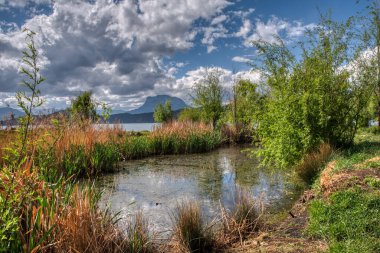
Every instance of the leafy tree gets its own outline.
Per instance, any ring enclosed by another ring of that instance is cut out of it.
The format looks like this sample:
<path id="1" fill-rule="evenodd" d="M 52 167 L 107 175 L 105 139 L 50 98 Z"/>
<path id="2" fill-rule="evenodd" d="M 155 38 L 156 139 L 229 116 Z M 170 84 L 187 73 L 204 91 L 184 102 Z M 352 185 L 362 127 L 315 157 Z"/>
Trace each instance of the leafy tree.
<path id="1" fill-rule="evenodd" d="M 43 104 L 43 100 L 40 96 L 39 86 L 45 79 L 40 73 L 40 68 L 38 65 L 39 55 L 37 50 L 35 46 L 35 42 L 34 37 L 36 33 L 27 29 L 23 29 L 26 34 L 26 40 L 27 50 L 21 52 L 23 55 L 21 59 L 24 65 L 21 69 L 21 73 L 27 78 L 20 83 L 27 88 L 28 92 L 22 91 L 17 91 L 16 96 L 18 106 L 22 109 L 26 116 L 21 117 L 19 121 L 20 125 L 19 129 L 19 133 L 21 138 L 21 147 L 20 158 L 26 151 L 27 142 L 29 133 L 33 134 L 33 128 L 29 128 L 32 124 L 33 120 L 33 111 L 37 108 Z"/>
<path id="2" fill-rule="evenodd" d="M 87 91 L 85 91 L 80 95 L 73 100 L 72 103 L 70 110 L 71 114 L 75 117 L 78 117 L 82 123 L 83 122 L 88 120 L 92 121 L 96 121 L 99 117 L 96 111 L 97 105 L 96 101 L 92 98 L 92 96 L 91 92 Z"/>
<path id="3" fill-rule="evenodd" d="M 207 73 L 205 77 L 200 81 L 194 85 L 192 97 L 194 105 L 199 108 L 202 112 L 202 118 L 212 123 L 213 127 L 215 128 L 217 122 L 220 118 L 224 112 L 223 101 L 224 91 L 220 83 L 220 73 L 217 71 L 213 71 Z"/>
<path id="4" fill-rule="evenodd" d="M 168 122 L 172 120 L 173 116 L 171 104 L 171 100 L 167 100 L 164 105 L 160 104 L 158 104 L 155 108 L 154 114 L 153 115 L 155 122 Z"/>
<path id="5" fill-rule="evenodd" d="M 352 72 L 356 69 L 348 67 L 348 63 L 354 63 L 360 49 L 354 41 L 351 33 L 352 19 L 343 24 L 338 24 L 326 19 L 320 25 L 310 32 L 307 44 L 301 44 L 302 54 L 299 61 L 280 40 L 275 44 L 259 41 L 254 43 L 259 53 L 263 64 L 262 69 L 269 92 L 264 112 L 260 117 L 260 124 L 258 129 L 262 147 L 257 153 L 264 157 L 264 163 L 274 163 L 281 167 L 287 167 L 296 163 L 306 153 L 314 149 L 322 142 L 327 142 L 338 147 L 352 144 L 360 118 L 368 100 L 368 89 L 359 83 Z"/>
<path id="6" fill-rule="evenodd" d="M 184 108 L 179 114 L 178 119 L 181 121 L 185 121 L 198 122 L 202 121 L 202 113 L 200 109 L 198 108 Z"/>
<path id="7" fill-rule="evenodd" d="M 261 111 L 263 106 L 264 96 L 258 92 L 258 85 L 253 83 L 248 80 L 244 80 L 242 79 L 235 83 L 232 89 L 233 91 L 233 98 L 230 104 L 229 117 L 234 124 L 241 123 L 245 125 L 249 125 L 253 126 L 258 123 L 258 117 Z"/>
<path id="8" fill-rule="evenodd" d="M 363 28 L 364 32 L 362 38 L 365 44 L 366 49 L 363 53 L 362 58 L 362 64 L 366 66 L 360 70 L 365 72 L 366 76 L 366 79 L 362 79 L 367 85 L 371 87 L 373 91 L 373 95 L 372 97 L 376 105 L 375 104 L 377 115 L 379 129 L 380 127 L 380 5 L 379 1 L 373 1 L 366 7 L 369 11 L 369 15 L 366 13 L 362 23 Z"/>

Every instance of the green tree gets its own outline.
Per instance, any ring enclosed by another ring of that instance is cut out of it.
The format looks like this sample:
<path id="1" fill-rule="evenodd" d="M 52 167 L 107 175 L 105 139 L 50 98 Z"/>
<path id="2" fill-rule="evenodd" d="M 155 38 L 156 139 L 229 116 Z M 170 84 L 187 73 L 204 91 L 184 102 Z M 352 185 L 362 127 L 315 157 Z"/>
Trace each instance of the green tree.
<path id="1" fill-rule="evenodd" d="M 372 1 L 367 7 L 369 13 L 365 15 L 362 24 L 363 29 L 364 27 L 363 39 L 365 46 L 367 50 L 363 54 L 363 59 L 362 63 L 366 66 L 362 68 L 361 71 L 364 71 L 367 76 L 363 81 L 372 88 L 373 92 L 373 96 L 372 97 L 376 105 L 376 112 L 378 120 L 378 126 L 380 129 L 380 1 Z"/>
<path id="2" fill-rule="evenodd" d="M 258 85 L 247 80 L 242 79 L 238 81 L 234 84 L 232 88 L 233 98 L 230 104 L 230 109 L 228 113 L 229 115 L 230 121 L 236 124 L 241 123 L 247 126 L 249 125 L 253 126 L 258 123 L 258 117 L 262 109 L 264 101 L 264 96 L 258 92 Z"/>
<path id="3" fill-rule="evenodd" d="M 71 106 L 70 110 L 71 114 L 75 117 L 78 117 L 81 122 L 88 121 L 86 120 L 95 121 L 99 119 L 99 117 L 96 111 L 97 106 L 97 102 L 92 98 L 92 93 L 88 91 L 85 91 L 74 99 Z"/>
<path id="4" fill-rule="evenodd" d="M 269 92 L 264 112 L 260 117 L 258 132 L 261 139 L 262 148 L 257 153 L 264 157 L 264 163 L 274 163 L 281 167 L 288 167 L 299 161 L 304 154 L 313 150 L 322 142 L 327 142 L 338 147 L 350 145 L 355 135 L 360 118 L 368 100 L 368 89 L 359 82 L 354 73 L 356 68 L 348 65 L 354 63 L 361 49 L 355 41 L 351 33 L 353 24 L 351 18 L 343 24 L 335 23 L 325 18 L 321 24 L 310 32 L 307 44 L 301 44 L 302 54 L 299 61 L 280 40 L 275 44 L 271 44 L 261 41 L 254 42 L 263 62 L 262 69 Z"/>
<path id="5" fill-rule="evenodd" d="M 211 122 L 214 128 L 215 128 L 217 122 L 220 118 L 224 112 L 223 101 L 224 91 L 220 83 L 220 73 L 217 71 L 212 71 L 207 73 L 205 77 L 200 81 L 194 85 L 192 97 L 194 105 L 199 108 L 202 112 L 202 118 L 206 121 Z"/>
<path id="6" fill-rule="evenodd" d="M 171 100 L 167 100 L 164 105 L 160 104 L 158 104 L 155 108 L 153 116 L 154 117 L 154 121 L 157 122 L 161 123 L 162 122 L 168 122 L 172 120 L 173 116 L 171 104 Z"/>
<path id="7" fill-rule="evenodd" d="M 179 121 L 185 121 L 198 122 L 202 121 L 202 113 L 200 109 L 198 108 L 185 108 L 180 112 L 178 117 Z"/>
<path id="8" fill-rule="evenodd" d="M 35 128 L 30 128 L 33 122 L 33 114 L 34 110 L 43 104 L 43 100 L 40 96 L 39 86 L 45 79 L 40 73 L 40 68 L 38 65 L 39 55 L 37 50 L 35 46 L 35 42 L 34 37 L 36 33 L 27 29 L 23 29 L 26 34 L 26 40 L 27 50 L 22 51 L 22 61 L 24 65 L 21 68 L 21 73 L 27 78 L 20 83 L 27 88 L 28 92 L 23 91 L 19 91 L 16 93 L 16 97 L 18 105 L 23 111 L 25 114 L 25 116 L 21 117 L 19 121 L 20 125 L 19 129 L 19 133 L 21 138 L 21 147 L 20 158 L 26 151 L 27 142 L 29 133 L 33 134 L 33 129 Z"/>

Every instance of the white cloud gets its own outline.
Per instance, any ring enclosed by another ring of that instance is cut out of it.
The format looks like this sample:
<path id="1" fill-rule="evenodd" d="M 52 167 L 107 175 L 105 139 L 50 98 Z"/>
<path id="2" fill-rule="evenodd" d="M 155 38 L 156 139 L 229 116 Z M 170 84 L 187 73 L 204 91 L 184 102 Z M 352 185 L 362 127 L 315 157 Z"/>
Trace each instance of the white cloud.
<path id="1" fill-rule="evenodd" d="M 166 83 L 175 72 L 175 68 L 167 70 L 161 61 L 162 57 L 169 56 L 192 47 L 196 36 L 202 30 L 193 28 L 194 21 L 200 18 L 211 21 L 213 16 L 216 23 L 213 31 L 208 32 L 205 42 L 210 51 L 214 50 L 213 45 L 215 39 L 223 36 L 226 31 L 221 24 L 223 18 L 220 14 L 223 9 L 230 4 L 227 0 L 212 0 L 208 1 L 196 0 L 166 1 L 162 0 L 148 1 L 125 1 L 115 4 L 110 1 L 99 0 L 94 3 L 83 1 L 56 1 L 52 7 L 52 12 L 48 15 L 37 15 L 26 21 L 24 25 L 37 33 L 37 46 L 42 57 L 43 73 L 47 80 L 41 86 L 42 93 L 48 96 L 67 99 L 78 94 L 82 90 L 87 89 L 92 90 L 95 96 L 116 107 L 130 108 L 137 103 L 142 101 L 146 95 L 153 95 L 158 92 L 155 88 L 167 85 L 166 90 L 172 92 L 173 83 Z M 26 43 L 20 27 L 9 31 L 0 30 L 0 68 L 2 72 L 0 76 L 0 93 L 3 97 L 20 89 L 15 85 L 20 79 L 17 73 L 20 62 L 21 51 Z M 6 1 L 7 6 L 16 7 L 26 6 L 29 2 L 21 1 Z"/>
<path id="2" fill-rule="evenodd" d="M 253 61 L 249 59 L 244 57 L 238 56 L 236 56 L 232 58 L 232 61 L 244 63 L 247 63 Z"/>
<path id="3" fill-rule="evenodd" d="M 227 20 L 227 16 L 223 14 L 221 15 L 220 15 L 216 17 L 211 21 L 211 25 L 215 25 L 223 22 Z"/>
<path id="4" fill-rule="evenodd" d="M 235 36 L 240 37 L 246 38 L 248 34 L 249 33 L 250 33 L 252 29 L 252 25 L 250 21 L 250 20 L 245 19 L 243 22 L 243 24 L 240 29 L 236 34 L 235 32 Z"/>
<path id="5" fill-rule="evenodd" d="M 296 21 L 291 22 L 277 17 L 273 16 L 266 22 L 261 21 L 263 20 L 257 19 L 255 23 L 255 27 L 252 34 L 247 37 L 245 33 L 245 37 L 244 46 L 250 46 L 252 41 L 262 40 L 271 43 L 277 43 L 277 37 L 280 37 L 285 40 L 290 39 L 297 37 L 302 36 L 306 30 L 315 27 L 314 23 L 304 25 L 302 22 Z M 246 31 L 243 25 L 241 29 L 242 31 Z"/>

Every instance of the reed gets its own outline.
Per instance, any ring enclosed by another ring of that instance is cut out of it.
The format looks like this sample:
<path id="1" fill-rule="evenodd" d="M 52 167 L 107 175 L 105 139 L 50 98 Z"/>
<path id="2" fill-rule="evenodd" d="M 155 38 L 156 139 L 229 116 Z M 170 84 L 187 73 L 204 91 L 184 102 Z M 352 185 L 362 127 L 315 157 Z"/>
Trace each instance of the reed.
<path id="1" fill-rule="evenodd" d="M 257 210 L 258 205 L 255 205 L 255 201 L 249 192 L 239 190 L 236 195 L 235 200 L 234 206 L 231 211 L 221 206 L 222 228 L 219 232 L 218 240 L 221 247 L 229 246 L 233 244 L 238 242 L 242 244 L 244 240 L 248 238 L 248 236 L 258 231 L 261 227 L 260 220 L 261 214 Z M 261 204 L 261 213 L 263 209 Z"/>
<path id="2" fill-rule="evenodd" d="M 76 185 L 70 194 L 69 203 L 63 210 L 60 218 L 56 225 L 54 251 L 59 252 L 106 252 L 127 252 L 127 245 L 125 237 L 122 231 L 117 228 L 116 221 L 117 221 L 116 216 L 111 215 L 107 212 L 100 211 L 96 206 L 97 198 L 96 193 L 92 187 L 81 189 Z"/>
<path id="3" fill-rule="evenodd" d="M 334 153 L 334 149 L 333 148 L 330 144 L 326 143 L 322 143 L 316 150 L 309 153 L 305 155 L 301 161 L 296 167 L 295 169 L 297 173 L 305 182 L 309 184 L 313 181 L 320 170 L 328 161 L 333 154 Z"/>
<path id="4" fill-rule="evenodd" d="M 174 243 L 176 252 L 212 252 L 214 248 L 214 242 L 213 237 L 209 228 L 204 223 L 202 215 L 200 205 L 196 202 L 183 202 L 177 206 L 173 221 L 174 221 L 173 238 Z"/>
<path id="5" fill-rule="evenodd" d="M 158 252 L 156 248 L 152 243 L 153 241 L 150 235 L 149 231 L 148 222 L 141 212 L 137 212 L 134 216 L 132 220 L 127 224 L 126 237 L 125 243 L 124 243 L 126 250 L 125 252 L 148 253 Z"/>

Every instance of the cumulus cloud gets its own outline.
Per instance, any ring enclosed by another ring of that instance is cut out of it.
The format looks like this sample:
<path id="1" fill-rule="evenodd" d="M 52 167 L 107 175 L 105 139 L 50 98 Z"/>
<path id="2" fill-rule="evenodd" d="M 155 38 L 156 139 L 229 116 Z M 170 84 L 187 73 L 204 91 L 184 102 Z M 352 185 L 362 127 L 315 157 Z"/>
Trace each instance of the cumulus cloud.
<path id="1" fill-rule="evenodd" d="M 162 0 L 152 1 L 121 1 L 117 4 L 112 1 L 99 0 L 90 2 L 84 1 L 57 1 L 53 4 L 51 14 L 36 15 L 25 22 L 23 26 L 37 32 L 37 46 L 41 55 L 43 70 L 42 74 L 46 77 L 47 81 L 41 86 L 42 93 L 52 97 L 63 98 L 69 98 L 84 90 L 92 90 L 96 97 L 105 101 L 116 107 L 132 108 L 135 103 L 141 102 L 145 94 L 154 94 L 156 88 L 170 80 L 176 69 L 167 69 L 162 64 L 161 59 L 165 56 L 170 56 L 179 51 L 187 50 L 193 46 L 195 36 L 201 31 L 192 28 L 193 23 L 200 18 L 213 22 L 214 30 L 205 30 L 205 42 L 213 51 L 212 44 L 216 38 L 223 36 L 224 30 L 221 24 L 226 18 L 218 14 L 230 3 L 226 0 L 213 0 L 209 1 L 197 0 L 166 1 Z M 0 69 L 3 73 L 0 77 L 0 92 L 3 97 L 19 89 L 15 84 L 20 80 L 17 73 L 20 66 L 20 52 L 25 46 L 24 36 L 21 32 L 22 28 L 13 28 L 9 30 L 0 32 Z M 23 7 L 30 2 L 20 1 L 3 1 L 2 6 Z M 48 2 L 41 0 L 34 0 L 37 4 Z M 167 89 L 176 86 L 167 83 Z"/>
<path id="2" fill-rule="evenodd" d="M 273 15 L 267 22 L 257 19 L 254 26 L 253 26 L 249 20 L 245 19 L 240 29 L 236 34 L 236 36 L 244 38 L 244 46 L 250 46 L 253 41 L 258 40 L 262 40 L 271 43 L 277 43 L 277 37 L 287 40 L 295 38 L 300 36 L 304 34 L 306 30 L 315 27 L 315 24 L 304 24 L 299 21 L 292 21 L 292 22 L 279 18 Z"/>
<path id="3" fill-rule="evenodd" d="M 245 63 L 251 62 L 251 60 L 247 58 L 239 56 L 236 56 L 232 58 L 232 61 L 238 62 Z"/>
<path id="4" fill-rule="evenodd" d="M 238 80 L 244 79 L 245 80 L 249 80 L 256 83 L 260 81 L 261 76 L 259 71 L 241 71 L 234 73 L 233 71 L 220 67 L 200 67 L 193 70 L 188 71 L 185 76 L 176 80 L 173 84 L 174 89 L 177 93 L 173 94 L 184 99 L 187 103 L 191 104 L 191 99 L 190 94 L 194 85 L 204 79 L 207 74 L 211 72 L 217 72 L 219 75 L 221 84 L 227 92 L 231 90 L 232 85 Z"/>

